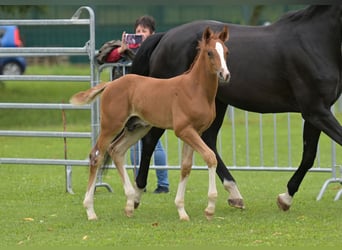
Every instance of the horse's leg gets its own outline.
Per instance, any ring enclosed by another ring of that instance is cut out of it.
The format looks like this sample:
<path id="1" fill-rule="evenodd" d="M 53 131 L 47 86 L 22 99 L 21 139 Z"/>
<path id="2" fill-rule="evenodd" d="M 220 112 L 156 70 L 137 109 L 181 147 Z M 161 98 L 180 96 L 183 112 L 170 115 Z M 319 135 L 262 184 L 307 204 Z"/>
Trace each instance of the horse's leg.
<path id="1" fill-rule="evenodd" d="M 125 130 L 121 137 L 114 141 L 110 146 L 108 150 L 112 158 L 122 180 L 125 194 L 127 200 L 126 202 L 125 213 L 127 217 L 131 217 L 133 214 L 135 203 L 136 192 L 130 180 L 126 169 L 124 166 L 125 155 L 128 149 L 133 145 L 149 131 L 151 127 L 149 126 L 143 126 L 145 127 L 140 127 L 136 129 L 132 132 Z"/>
<path id="2" fill-rule="evenodd" d="M 342 146 L 342 127 L 341 125 L 330 110 L 330 109 L 325 107 L 324 104 L 316 104 L 320 106 L 314 110 L 310 110 L 309 115 L 303 114 L 303 119 L 304 117 L 305 121 L 309 122 L 318 129 L 326 134 L 337 143 Z"/>
<path id="3" fill-rule="evenodd" d="M 125 167 L 124 166 L 124 162 L 125 154 L 129 148 L 126 144 L 122 143 L 121 143 L 125 138 L 126 137 L 120 138 L 119 143 L 115 142 L 112 143 L 108 151 L 112 158 L 118 172 L 121 178 L 123 185 L 124 191 L 126 198 L 126 202 L 125 213 L 127 217 L 131 217 L 133 215 L 134 205 L 134 198 L 135 192 L 134 188 L 131 183 L 127 172 Z"/>
<path id="4" fill-rule="evenodd" d="M 313 166 L 317 151 L 317 147 L 321 131 L 316 128 L 311 124 L 305 120 L 304 124 L 303 139 L 303 151 L 302 160 L 298 168 L 289 181 L 287 185 L 288 192 L 279 194 L 277 201 L 279 208 L 286 212 L 290 208 L 294 194 L 297 192 L 301 183 L 309 169 Z"/>
<path id="5" fill-rule="evenodd" d="M 90 164 L 89 169 L 89 174 L 88 185 L 83 204 L 86 209 L 88 220 L 93 220 L 97 219 L 96 212 L 95 214 L 94 207 L 94 194 L 95 190 L 96 178 L 99 167 L 103 164 L 106 153 L 106 147 L 108 144 L 108 142 L 104 143 L 106 141 L 102 135 L 101 133 L 97 142 L 91 151 L 89 157 Z"/>
<path id="6" fill-rule="evenodd" d="M 191 146 L 184 142 L 183 145 L 182 153 L 181 172 L 180 181 L 178 185 L 177 193 L 175 199 L 175 204 L 177 208 L 179 215 L 180 220 L 182 220 L 189 221 L 189 217 L 185 210 L 184 205 L 185 207 L 184 198 L 185 194 L 186 186 L 190 173 L 192 165 L 193 150 Z"/>
<path id="7" fill-rule="evenodd" d="M 212 219 L 215 211 L 215 206 L 217 198 L 216 177 L 215 173 L 217 165 L 217 161 L 215 153 L 206 145 L 202 139 L 195 130 L 189 129 L 184 129 L 179 136 L 182 140 L 188 144 L 202 156 L 203 160 L 207 163 L 208 167 L 209 180 L 208 195 L 208 205 L 205 211 L 206 216 L 208 220 Z"/>
<path id="8" fill-rule="evenodd" d="M 124 166 L 124 158 L 125 154 L 122 154 L 118 152 L 119 153 L 113 153 L 112 155 L 114 163 L 117 169 L 122 181 L 126 198 L 126 200 L 125 213 L 127 217 L 132 217 L 133 215 L 134 207 L 134 203 L 135 191 L 133 186 L 130 180 L 126 169 Z M 125 153 L 128 150 L 126 149 Z"/>
<path id="9" fill-rule="evenodd" d="M 301 107 L 303 107 L 302 115 L 305 121 L 303 135 L 303 143 L 304 143 L 302 160 L 299 167 L 288 183 L 288 192 L 278 196 L 278 206 L 285 211 L 289 209 L 291 205 L 294 194 L 296 193 L 306 173 L 312 166 L 315 160 L 318 142 L 321 131 L 327 134 L 332 139 L 339 144 L 342 145 L 342 127 L 329 108 L 324 104 L 330 102 L 329 97 L 325 95 L 325 99 L 313 98 L 318 95 L 309 89 L 307 90 L 309 99 L 302 98 L 302 96 L 298 96 L 298 99 L 301 100 Z M 322 83 L 316 83 L 316 85 L 321 84 L 329 85 L 329 81 Z M 324 97 L 323 92 L 322 95 Z"/>
<path id="10" fill-rule="evenodd" d="M 141 198 L 142 195 L 147 183 L 148 173 L 150 165 L 150 161 L 156 145 L 160 137 L 161 137 L 165 130 L 160 128 L 152 127 L 152 128 L 142 139 L 142 147 L 141 158 L 138 175 L 137 174 L 136 181 L 136 186 L 138 190 L 137 191 L 135 199 L 135 208 L 138 208 Z"/>
<path id="11" fill-rule="evenodd" d="M 222 125 L 227 107 L 227 104 L 225 104 L 216 99 L 216 118 L 208 129 L 203 133 L 202 137 L 205 142 L 214 152 L 216 156 L 218 163 L 217 167 L 216 172 L 223 184 L 225 189 L 228 191 L 229 195 L 228 200 L 228 204 L 233 207 L 238 208 L 244 209 L 245 208 L 243 200 L 235 180 L 225 165 L 218 152 L 216 147 L 217 143 L 217 137 L 220 129 Z"/>

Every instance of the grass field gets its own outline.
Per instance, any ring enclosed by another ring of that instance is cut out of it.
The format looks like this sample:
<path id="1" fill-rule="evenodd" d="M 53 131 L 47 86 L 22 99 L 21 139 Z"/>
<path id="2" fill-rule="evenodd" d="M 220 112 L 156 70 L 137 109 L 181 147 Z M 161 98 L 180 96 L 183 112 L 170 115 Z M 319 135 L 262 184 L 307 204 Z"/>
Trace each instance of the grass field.
<path id="1" fill-rule="evenodd" d="M 155 179 L 151 177 L 141 205 L 132 218 L 125 217 L 123 210 L 125 203 L 123 191 L 118 174 L 111 170 L 104 179 L 114 187 L 114 192 L 110 193 L 100 187 L 95 196 L 95 208 L 100 220 L 93 222 L 87 221 L 85 212 L 82 206 L 87 176 L 86 168 L 74 168 L 73 177 L 74 196 L 64 192 L 64 177 L 62 168 L 30 166 L 1 166 L 0 171 L 2 178 L 0 185 L 1 191 L 1 213 L 0 222 L 1 230 L 0 243 L 1 247 L 18 246 L 97 246 L 136 246 L 137 242 L 142 246 L 223 246 L 227 247 L 240 246 L 338 246 L 340 242 L 342 224 L 340 215 L 341 201 L 334 202 L 333 198 L 339 185 L 331 185 L 322 200 L 318 202 L 315 199 L 323 180 L 330 175 L 321 173 L 310 173 L 303 183 L 290 211 L 282 212 L 276 207 L 275 200 L 278 193 L 282 192 L 291 173 L 257 172 L 233 172 L 238 182 L 246 204 L 246 209 L 242 211 L 227 206 L 227 195 L 221 185 L 217 185 L 219 194 L 216 213 L 213 220 L 208 222 L 204 216 L 204 209 L 206 205 L 207 175 L 206 171 L 194 171 L 189 181 L 186 196 L 186 208 L 190 216 L 191 222 L 180 222 L 173 201 L 175 196 L 178 177 L 178 171 L 170 171 L 171 193 L 159 195 L 151 193 L 155 186 Z"/>
<path id="2" fill-rule="evenodd" d="M 337 184 L 330 185 L 322 200 L 318 202 L 315 199 L 324 181 L 332 175 L 328 173 L 308 173 L 290 211 L 285 213 L 279 210 L 275 204 L 276 196 L 285 191 L 286 184 L 293 172 L 256 172 L 232 171 L 245 201 L 246 209 L 242 211 L 228 207 L 226 200 L 228 195 L 217 178 L 219 195 L 215 217 L 209 223 L 203 215 L 207 200 L 208 175 L 206 171 L 193 171 L 189 181 L 186 196 L 186 207 L 191 219 L 189 223 L 180 222 L 173 202 L 179 177 L 179 171 L 169 171 L 171 190 L 170 194 L 158 195 L 151 193 L 156 185 L 155 171 L 151 171 L 146 194 L 143 198 L 141 206 L 135 213 L 134 218 L 125 218 L 123 211 L 125 201 L 120 179 L 115 170 L 110 170 L 104 178 L 114 188 L 114 193 L 109 193 L 103 187 L 97 190 L 95 198 L 95 208 L 100 220 L 88 223 L 82 203 L 87 181 L 88 171 L 86 167 L 73 167 L 73 185 L 74 195 L 65 193 L 64 166 L 0 165 L 1 188 L 0 225 L 0 247 L 23 246 L 52 246 L 135 247 L 139 241 L 140 246 L 196 246 L 219 247 L 264 246 L 340 246 L 342 221 L 340 217 L 341 201 L 334 202 L 333 198 L 341 185 Z M 67 102 L 72 94 L 88 87 L 90 83 L 14 82 L 0 83 L 0 102 L 47 102 L 54 103 Z M 63 139 L 0 137 L 1 148 L 0 157 L 64 158 L 64 148 Z M 34 130 L 63 131 L 61 111 L 21 110 L 0 110 L 0 129 L 11 130 Z M 254 132 L 259 130 L 256 114 L 250 114 L 251 122 L 249 132 L 250 148 L 246 147 L 246 131 L 244 127 L 244 113 L 236 113 L 236 165 L 258 165 L 260 161 L 258 140 L 259 134 Z M 90 131 L 89 111 L 66 111 L 68 131 Z M 88 68 L 74 65 L 45 67 L 28 67 L 29 74 L 37 74 L 41 72 L 48 74 L 87 74 Z M 293 155 L 293 165 L 297 165 L 301 155 L 301 119 L 296 113 L 292 122 L 291 138 Z M 265 165 L 274 163 L 273 153 L 272 116 L 266 116 L 263 121 L 264 136 Z M 85 159 L 90 149 L 90 142 L 86 139 L 68 139 L 68 159 Z M 233 165 L 231 146 L 231 125 L 227 119 L 222 128 L 222 157 L 228 165 Z M 329 167 L 331 146 L 329 140 L 323 134 L 322 138 L 320 160 L 321 165 Z M 168 133 L 170 141 L 169 165 L 178 165 L 177 149 L 177 141 Z M 278 165 L 287 166 L 286 152 L 280 146 L 287 143 L 280 141 Z M 287 134 L 282 127 L 286 118 L 280 117 L 277 121 L 279 134 Z M 252 154 L 248 161 L 244 155 L 247 149 Z M 337 154 L 337 162 L 342 162 L 341 154 Z M 196 159 L 196 163 L 200 166 L 201 160 Z"/>

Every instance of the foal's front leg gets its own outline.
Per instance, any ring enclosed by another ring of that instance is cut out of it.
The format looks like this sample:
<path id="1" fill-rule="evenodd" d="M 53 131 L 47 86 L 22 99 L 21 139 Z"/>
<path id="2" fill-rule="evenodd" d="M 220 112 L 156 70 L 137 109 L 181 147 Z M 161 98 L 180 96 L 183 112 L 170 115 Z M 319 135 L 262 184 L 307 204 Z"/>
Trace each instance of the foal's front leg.
<path id="1" fill-rule="evenodd" d="M 189 221 L 189 217 L 185 210 L 184 199 L 185 194 L 186 186 L 190 173 L 192 165 L 193 149 L 189 145 L 184 142 L 183 145 L 182 155 L 181 170 L 181 175 L 180 179 L 175 200 L 175 204 L 177 208 L 179 215 L 180 220 Z"/>
<path id="2" fill-rule="evenodd" d="M 215 154 L 203 141 L 199 135 L 195 130 L 188 129 L 187 131 L 182 131 L 184 132 L 182 138 L 183 141 L 188 143 L 195 150 L 202 156 L 203 160 L 207 163 L 208 167 L 209 180 L 208 195 L 208 205 L 205 210 L 205 214 L 208 220 L 212 219 L 215 211 L 216 202 L 217 198 L 216 175 L 217 160 Z"/>

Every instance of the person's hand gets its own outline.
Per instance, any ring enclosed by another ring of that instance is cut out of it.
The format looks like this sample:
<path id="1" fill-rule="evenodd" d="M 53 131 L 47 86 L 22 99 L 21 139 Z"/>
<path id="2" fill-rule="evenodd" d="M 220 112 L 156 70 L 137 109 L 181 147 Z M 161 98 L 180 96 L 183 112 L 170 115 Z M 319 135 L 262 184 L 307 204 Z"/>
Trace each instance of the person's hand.
<path id="1" fill-rule="evenodd" d="M 128 49 L 128 46 L 125 42 L 125 37 L 126 33 L 125 30 L 122 34 L 122 37 L 121 42 L 122 40 L 121 47 L 120 46 L 119 50 L 120 55 L 122 53 Z"/>

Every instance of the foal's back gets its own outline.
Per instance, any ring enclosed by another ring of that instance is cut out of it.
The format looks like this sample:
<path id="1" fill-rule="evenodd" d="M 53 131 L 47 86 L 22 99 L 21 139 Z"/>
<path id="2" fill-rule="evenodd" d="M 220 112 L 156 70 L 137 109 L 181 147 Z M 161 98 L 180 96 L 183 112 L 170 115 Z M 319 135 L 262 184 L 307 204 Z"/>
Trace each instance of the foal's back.
<path id="1" fill-rule="evenodd" d="M 181 106 L 186 105 L 189 93 L 183 80 L 185 76 L 183 75 L 168 79 L 161 79 L 148 77 L 132 74 L 128 74 L 114 81 L 108 85 L 102 94 L 101 101 L 102 102 L 101 111 L 108 115 L 121 113 L 123 117 L 132 116 L 137 116 L 146 121 L 151 125 L 169 129 L 173 128 L 173 112 Z"/>

